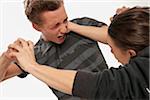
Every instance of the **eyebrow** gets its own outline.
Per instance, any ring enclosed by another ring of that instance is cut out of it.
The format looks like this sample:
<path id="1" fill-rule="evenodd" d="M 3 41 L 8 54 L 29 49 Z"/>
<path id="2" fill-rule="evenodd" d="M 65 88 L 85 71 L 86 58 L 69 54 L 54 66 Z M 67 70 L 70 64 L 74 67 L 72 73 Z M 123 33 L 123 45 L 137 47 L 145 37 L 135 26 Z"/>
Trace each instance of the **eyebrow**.
<path id="1" fill-rule="evenodd" d="M 52 28 L 60 24 L 61 23 L 57 23 L 50 28 Z M 63 21 L 63 23 L 68 20 L 68 17 L 66 17 Z"/>

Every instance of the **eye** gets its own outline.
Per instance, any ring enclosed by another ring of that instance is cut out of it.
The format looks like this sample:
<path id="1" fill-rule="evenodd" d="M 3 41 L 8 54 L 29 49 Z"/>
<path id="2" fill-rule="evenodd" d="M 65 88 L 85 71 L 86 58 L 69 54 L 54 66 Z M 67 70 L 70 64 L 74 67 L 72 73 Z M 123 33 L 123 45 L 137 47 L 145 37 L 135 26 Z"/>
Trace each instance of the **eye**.
<path id="1" fill-rule="evenodd" d="M 50 28 L 51 29 L 55 29 L 59 27 L 60 23 L 57 23 L 57 24 Z"/>
<path id="2" fill-rule="evenodd" d="M 57 28 L 60 24 L 61 23 L 57 23 L 54 27 L 55 28 Z"/>
<path id="3" fill-rule="evenodd" d="M 67 23 L 68 22 L 68 18 L 67 17 L 64 21 L 64 23 Z"/>

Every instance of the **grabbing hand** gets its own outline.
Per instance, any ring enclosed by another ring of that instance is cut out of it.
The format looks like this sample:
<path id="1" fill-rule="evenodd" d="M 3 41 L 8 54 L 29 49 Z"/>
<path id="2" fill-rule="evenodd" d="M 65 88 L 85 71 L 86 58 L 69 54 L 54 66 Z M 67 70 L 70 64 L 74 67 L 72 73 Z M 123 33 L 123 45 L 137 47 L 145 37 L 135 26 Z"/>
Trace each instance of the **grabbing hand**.
<path id="1" fill-rule="evenodd" d="M 116 14 L 112 17 L 111 16 L 110 21 L 112 21 L 115 16 L 120 14 L 129 9 L 129 7 L 122 6 L 124 7 L 119 8 L 116 10 Z"/>
<path id="2" fill-rule="evenodd" d="M 68 31 L 68 32 L 71 31 L 75 31 L 75 30 L 78 25 L 78 24 L 68 21 L 67 25 Z"/>
<path id="3" fill-rule="evenodd" d="M 12 50 L 9 54 L 9 58 L 10 57 L 14 58 L 15 57 L 17 61 L 17 62 L 21 67 L 22 69 L 28 72 L 29 65 L 30 66 L 37 64 L 36 63 L 34 53 L 34 46 L 32 42 L 30 41 L 26 41 L 20 38 L 19 40 L 18 38 L 19 44 L 16 43 L 12 44 L 9 45 L 9 48 L 13 50 L 13 52 Z"/>
<path id="4" fill-rule="evenodd" d="M 3 57 L 4 55 L 6 59 L 7 57 L 7 61 L 8 59 L 11 63 L 11 61 L 16 61 L 16 58 L 9 55 L 11 51 L 12 52 L 16 52 L 16 50 L 12 48 L 9 48 L 9 45 L 7 51 L 3 52 Z M 18 45 L 22 46 L 21 45 L 20 41 L 16 40 L 14 43 L 14 44 Z"/>

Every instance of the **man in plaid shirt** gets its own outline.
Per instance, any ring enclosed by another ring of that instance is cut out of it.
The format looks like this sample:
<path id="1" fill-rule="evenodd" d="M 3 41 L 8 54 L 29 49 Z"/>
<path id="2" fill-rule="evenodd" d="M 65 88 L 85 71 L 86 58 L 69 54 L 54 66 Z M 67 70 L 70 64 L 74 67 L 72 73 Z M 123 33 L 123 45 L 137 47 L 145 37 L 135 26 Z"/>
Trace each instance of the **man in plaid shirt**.
<path id="1" fill-rule="evenodd" d="M 41 64 L 49 66 L 57 66 L 58 69 L 64 69 L 85 70 L 94 72 L 101 71 L 107 68 L 107 66 L 97 42 L 85 37 L 79 35 L 73 32 L 68 33 L 67 26 L 67 20 L 68 18 L 64 8 L 64 5 L 62 0 L 25 0 L 25 12 L 27 17 L 31 22 L 33 26 L 33 28 L 42 33 L 41 37 L 35 46 L 35 53 L 36 59 L 39 64 Z M 13 76 L 17 75 L 22 78 L 27 76 L 28 72 L 23 71 L 22 69 L 16 66 L 16 64 L 12 64 L 8 67 L 12 70 L 10 71 L 8 68 L 7 73 L 3 79 L 9 78 Z M 72 22 L 82 25 L 95 26 L 100 27 L 107 24 L 102 23 L 90 18 L 84 17 L 85 18 L 80 18 L 72 20 Z M 85 99 L 72 96 L 65 94 L 56 90 L 52 89 L 54 93 L 58 98 L 60 100 L 87 100 Z M 6 58 L 8 61 L 4 63 L 11 62 L 7 58 Z"/>

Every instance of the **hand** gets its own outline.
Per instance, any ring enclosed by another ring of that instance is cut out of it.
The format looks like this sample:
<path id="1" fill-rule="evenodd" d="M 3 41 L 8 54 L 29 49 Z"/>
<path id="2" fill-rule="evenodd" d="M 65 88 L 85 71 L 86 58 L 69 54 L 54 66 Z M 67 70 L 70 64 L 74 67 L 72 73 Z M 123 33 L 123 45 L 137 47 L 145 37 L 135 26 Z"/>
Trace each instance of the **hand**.
<path id="1" fill-rule="evenodd" d="M 67 24 L 67 32 L 65 33 L 68 33 L 72 30 L 69 29 L 70 21 L 68 21 Z"/>
<path id="2" fill-rule="evenodd" d="M 74 28 L 76 28 L 77 24 L 72 22 L 68 21 L 67 28 L 68 26 L 68 31 L 74 31 Z"/>
<path id="3" fill-rule="evenodd" d="M 115 16 L 120 14 L 129 9 L 131 8 L 123 6 L 122 8 L 118 8 L 116 11 L 116 13 L 112 18 L 111 16 L 110 21 L 112 21 L 114 17 Z"/>
<path id="4" fill-rule="evenodd" d="M 17 50 L 10 48 L 9 49 L 9 45 L 7 51 L 5 51 L 2 55 L 11 62 L 12 61 L 16 61 L 16 58 L 14 57 L 9 56 L 10 51 L 11 52 L 15 52 Z M 20 41 L 16 40 L 14 43 L 14 44 L 21 45 Z"/>
<path id="5" fill-rule="evenodd" d="M 21 43 L 19 45 L 15 43 L 10 45 L 9 44 L 9 48 L 13 49 L 15 51 L 10 52 L 9 55 L 11 57 L 15 57 L 16 58 L 18 63 L 22 69 L 28 72 L 29 66 L 31 66 L 37 64 L 35 59 L 34 52 L 34 46 L 32 42 L 30 41 L 26 41 L 22 39 L 18 39 L 18 41 Z"/>

